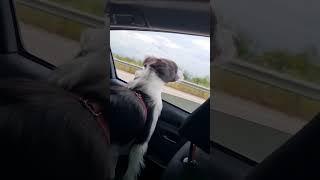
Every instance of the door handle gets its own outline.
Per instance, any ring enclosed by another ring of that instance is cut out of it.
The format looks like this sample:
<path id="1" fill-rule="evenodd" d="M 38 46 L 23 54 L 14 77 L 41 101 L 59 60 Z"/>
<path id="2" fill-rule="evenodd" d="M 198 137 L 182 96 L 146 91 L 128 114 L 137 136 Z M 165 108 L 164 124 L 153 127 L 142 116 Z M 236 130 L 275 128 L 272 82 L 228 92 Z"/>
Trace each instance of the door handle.
<path id="1" fill-rule="evenodd" d="M 174 140 L 173 140 L 166 135 L 161 136 L 166 140 L 174 144 L 176 144 L 178 143 Z"/>

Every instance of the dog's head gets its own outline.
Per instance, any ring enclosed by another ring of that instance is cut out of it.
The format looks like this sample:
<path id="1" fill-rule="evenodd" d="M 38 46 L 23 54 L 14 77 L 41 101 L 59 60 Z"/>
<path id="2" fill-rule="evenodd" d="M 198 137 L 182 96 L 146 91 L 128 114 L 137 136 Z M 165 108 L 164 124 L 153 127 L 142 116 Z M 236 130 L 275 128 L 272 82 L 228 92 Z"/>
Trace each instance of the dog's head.
<path id="1" fill-rule="evenodd" d="M 143 63 L 144 69 L 140 70 L 138 70 L 135 74 L 136 77 L 134 78 L 137 78 L 143 75 L 143 74 L 147 74 L 151 72 L 154 72 L 157 77 L 161 79 L 164 83 L 173 82 L 184 79 L 183 78 L 183 74 L 178 68 L 177 64 L 171 60 L 166 59 L 162 58 L 150 57 L 145 58 L 145 59 Z"/>

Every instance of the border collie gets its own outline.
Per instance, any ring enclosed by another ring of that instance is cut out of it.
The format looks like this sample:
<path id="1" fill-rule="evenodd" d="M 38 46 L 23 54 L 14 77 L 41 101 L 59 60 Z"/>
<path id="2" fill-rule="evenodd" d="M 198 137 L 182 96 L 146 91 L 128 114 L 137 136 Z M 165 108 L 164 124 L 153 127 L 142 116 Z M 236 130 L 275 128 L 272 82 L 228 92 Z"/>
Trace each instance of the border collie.
<path id="1" fill-rule="evenodd" d="M 134 143 L 130 149 L 129 158 L 128 168 L 124 176 L 124 180 L 128 180 L 135 179 L 140 171 L 140 167 L 144 167 L 143 157 L 147 150 L 148 143 L 155 129 L 157 122 L 162 110 L 162 101 L 161 97 L 162 89 L 165 84 L 170 82 L 174 82 L 182 79 L 182 74 L 180 70 L 179 71 L 176 63 L 170 60 L 162 58 L 151 57 L 147 57 L 143 63 L 144 69 L 136 71 L 134 80 L 130 81 L 127 86 L 128 89 L 126 91 L 130 92 L 134 92 L 129 96 L 133 96 L 137 97 L 135 101 L 126 100 L 128 97 L 127 93 L 111 91 L 111 107 L 113 104 L 122 103 L 129 105 L 139 105 L 140 109 L 139 113 L 143 115 L 141 120 L 145 121 L 144 129 L 139 135 L 135 137 Z M 123 119 L 126 120 L 133 116 L 137 116 L 136 113 L 130 113 Z"/>

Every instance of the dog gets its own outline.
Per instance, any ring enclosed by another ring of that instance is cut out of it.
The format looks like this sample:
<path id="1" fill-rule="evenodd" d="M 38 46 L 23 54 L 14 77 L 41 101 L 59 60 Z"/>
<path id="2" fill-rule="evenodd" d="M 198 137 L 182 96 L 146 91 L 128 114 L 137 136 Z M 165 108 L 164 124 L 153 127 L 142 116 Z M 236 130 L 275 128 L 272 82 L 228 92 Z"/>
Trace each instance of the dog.
<path id="1" fill-rule="evenodd" d="M 110 98 L 111 106 L 118 103 L 137 105 L 139 104 L 140 108 L 139 115 L 141 116 L 140 121 L 145 121 L 144 129 L 135 138 L 134 143 L 130 149 L 128 167 L 123 179 L 128 180 L 136 179 L 137 176 L 140 172 L 140 167 L 144 167 L 143 157 L 147 150 L 148 143 L 155 129 L 157 122 L 162 110 L 162 102 L 161 95 L 163 86 L 167 83 L 177 81 L 183 79 L 183 76 L 176 63 L 168 59 L 152 57 L 147 57 L 143 63 L 144 69 L 136 71 L 134 80 L 128 82 L 127 88 L 124 92 L 111 91 Z M 136 100 L 123 100 L 129 97 L 128 96 L 133 96 Z M 124 119 L 130 119 L 130 116 L 137 116 L 134 114 L 130 114 Z M 131 92 L 132 94 L 128 95 L 127 94 Z"/>

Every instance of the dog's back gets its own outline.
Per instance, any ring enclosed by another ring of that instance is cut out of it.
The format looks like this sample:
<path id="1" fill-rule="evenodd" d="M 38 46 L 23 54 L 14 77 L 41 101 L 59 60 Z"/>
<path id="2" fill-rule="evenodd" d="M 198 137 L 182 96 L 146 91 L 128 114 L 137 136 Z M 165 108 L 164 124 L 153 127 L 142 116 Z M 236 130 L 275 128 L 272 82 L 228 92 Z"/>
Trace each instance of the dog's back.
<path id="1" fill-rule="evenodd" d="M 21 178 L 34 179 L 106 179 L 109 175 L 107 170 L 109 165 L 108 146 L 104 139 L 103 133 L 91 114 L 74 98 L 67 92 L 59 88 L 56 88 L 46 83 L 42 83 L 26 80 L 0 80 L 1 85 L 0 90 L 0 142 L 1 176 L 13 179 Z"/>
<path id="2" fill-rule="evenodd" d="M 141 101 L 136 95 L 134 91 L 131 90 L 126 87 L 116 85 L 110 86 L 110 92 L 111 114 L 111 119 L 110 126 L 118 132 L 111 132 L 117 142 L 121 144 L 125 144 L 131 141 L 131 140 L 135 140 L 135 143 L 140 143 L 147 136 L 148 126 L 150 122 L 150 116 L 147 115 L 152 113 L 152 105 L 148 104 L 146 98 L 145 99 L 146 106 L 143 105 Z"/>

